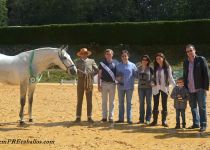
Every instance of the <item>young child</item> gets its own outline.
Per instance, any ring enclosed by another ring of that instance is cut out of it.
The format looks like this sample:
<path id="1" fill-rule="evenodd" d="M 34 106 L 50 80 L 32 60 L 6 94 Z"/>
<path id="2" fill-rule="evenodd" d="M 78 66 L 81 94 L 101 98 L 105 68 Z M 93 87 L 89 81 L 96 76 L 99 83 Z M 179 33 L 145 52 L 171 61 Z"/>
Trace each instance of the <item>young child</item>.
<path id="1" fill-rule="evenodd" d="M 182 128 L 185 128 L 186 127 L 185 112 L 187 105 L 187 101 L 189 98 L 189 94 L 188 90 L 184 87 L 184 82 L 183 78 L 179 78 L 176 83 L 177 83 L 177 87 L 176 85 L 172 91 L 171 96 L 172 99 L 174 99 L 174 106 L 176 110 L 176 124 L 175 129 L 180 129 L 180 114 L 181 112 L 182 122 Z"/>

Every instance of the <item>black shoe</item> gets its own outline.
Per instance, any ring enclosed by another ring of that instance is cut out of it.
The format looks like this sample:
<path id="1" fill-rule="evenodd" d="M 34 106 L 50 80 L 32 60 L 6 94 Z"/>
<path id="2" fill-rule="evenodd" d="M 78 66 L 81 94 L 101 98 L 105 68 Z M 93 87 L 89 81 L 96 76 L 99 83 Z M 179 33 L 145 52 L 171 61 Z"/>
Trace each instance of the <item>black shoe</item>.
<path id="1" fill-rule="evenodd" d="M 199 131 L 199 132 L 203 132 L 206 131 L 206 127 L 201 127 Z"/>
<path id="2" fill-rule="evenodd" d="M 101 122 L 107 122 L 107 119 L 106 118 L 102 118 Z"/>
<path id="3" fill-rule="evenodd" d="M 128 124 L 133 124 L 133 122 L 131 121 L 127 121 Z"/>
<path id="4" fill-rule="evenodd" d="M 200 128 L 199 125 L 193 125 L 189 127 L 187 128 L 189 129 L 193 129 Z"/>
<path id="5" fill-rule="evenodd" d="M 157 124 L 157 122 L 154 121 L 148 125 L 152 126 L 156 126 Z"/>
<path id="6" fill-rule="evenodd" d="M 175 128 L 176 129 L 180 129 L 180 125 L 176 125 Z"/>
<path id="7" fill-rule="evenodd" d="M 138 124 L 144 124 L 144 121 L 140 121 L 138 122 L 136 123 Z"/>
<path id="8" fill-rule="evenodd" d="M 124 123 L 124 121 L 120 120 L 116 121 L 114 122 L 116 123 Z"/>
<path id="9" fill-rule="evenodd" d="M 94 123 L 94 120 L 92 118 L 88 118 L 88 122 L 90 123 Z"/>
<path id="10" fill-rule="evenodd" d="M 113 119 L 109 119 L 109 123 L 114 123 Z"/>
<path id="11" fill-rule="evenodd" d="M 81 122 L 81 118 L 75 118 L 77 119 L 73 122 L 77 123 Z"/>

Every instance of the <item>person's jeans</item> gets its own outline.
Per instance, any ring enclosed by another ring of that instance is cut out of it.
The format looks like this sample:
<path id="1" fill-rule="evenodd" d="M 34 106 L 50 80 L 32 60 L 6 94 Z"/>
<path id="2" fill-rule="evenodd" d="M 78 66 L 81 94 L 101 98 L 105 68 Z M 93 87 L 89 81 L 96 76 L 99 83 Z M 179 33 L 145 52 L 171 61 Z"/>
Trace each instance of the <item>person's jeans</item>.
<path id="1" fill-rule="evenodd" d="M 190 98 L 189 103 L 190 105 L 193 118 L 193 125 L 199 126 L 199 122 L 200 120 L 200 125 L 201 127 L 205 127 L 207 126 L 207 122 L 206 105 L 206 94 L 204 89 L 202 89 L 198 90 L 198 91 L 194 93 L 190 93 Z M 197 105 L 199 109 L 199 113 L 198 115 Z"/>
<path id="2" fill-rule="evenodd" d="M 185 109 L 176 109 L 176 123 L 179 124 L 180 124 L 180 114 L 181 112 L 182 122 L 184 125 L 186 123 L 185 114 Z"/>
<path id="3" fill-rule="evenodd" d="M 144 123 L 145 111 L 145 98 L 146 100 L 146 121 L 150 121 L 152 108 L 151 108 L 152 92 L 152 88 L 138 88 L 139 100 L 140 105 L 139 109 L 140 117 L 139 119 L 141 123 Z"/>
<path id="4" fill-rule="evenodd" d="M 120 121 L 124 121 L 124 100 L 126 95 L 127 109 L 127 119 L 128 123 L 130 121 L 132 121 L 132 104 L 131 102 L 133 93 L 133 89 L 125 90 L 123 90 L 118 87 L 118 91 L 119 107 L 119 119 Z"/>
<path id="5" fill-rule="evenodd" d="M 116 84 L 114 83 L 102 82 L 102 92 L 101 90 L 102 98 L 102 117 L 105 119 L 107 119 L 107 104 L 109 100 L 109 119 L 113 119 L 114 111 L 114 104 L 115 92 Z"/>

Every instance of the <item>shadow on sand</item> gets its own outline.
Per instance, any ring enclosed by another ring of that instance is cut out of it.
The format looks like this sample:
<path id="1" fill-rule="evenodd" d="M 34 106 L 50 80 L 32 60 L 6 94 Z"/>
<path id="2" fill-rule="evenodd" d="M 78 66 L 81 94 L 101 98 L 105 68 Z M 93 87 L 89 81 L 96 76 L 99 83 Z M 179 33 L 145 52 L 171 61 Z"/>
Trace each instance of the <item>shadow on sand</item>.
<path id="1" fill-rule="evenodd" d="M 181 129 L 177 130 L 173 128 L 166 128 L 158 126 L 153 127 L 144 125 L 139 125 L 133 124 L 135 125 L 121 124 L 114 124 L 114 127 L 111 128 L 107 126 L 106 128 L 102 128 L 101 130 L 108 130 L 112 129 L 117 130 L 122 130 L 122 132 L 127 133 L 152 133 L 157 135 L 154 135 L 154 138 L 159 139 L 166 139 L 175 137 L 178 138 L 209 138 L 210 136 L 210 132 L 199 132 L 199 129 L 192 130 L 188 129 Z"/>
<path id="2" fill-rule="evenodd" d="M 30 130 L 26 127 L 28 127 L 28 125 L 24 126 L 20 126 L 19 123 L 15 122 L 10 122 L 6 123 L 1 123 L 0 126 L 0 132 L 5 132 L 17 130 Z M 14 127 L 8 127 L 10 126 L 16 126 Z"/>
<path id="3" fill-rule="evenodd" d="M 79 123 L 75 123 L 74 121 L 66 121 L 62 122 L 58 122 L 40 123 L 35 123 L 31 125 L 38 126 L 51 127 L 62 126 L 68 128 L 75 126 L 78 126 L 92 128 L 100 128 L 98 129 L 103 131 L 110 130 L 120 130 L 125 133 L 149 133 L 157 134 L 153 136 L 155 137 L 153 138 L 160 139 L 166 139 L 175 137 L 178 138 L 209 138 L 210 136 L 210 132 L 205 132 L 201 133 L 197 131 L 199 131 L 199 129 L 194 130 L 184 129 L 176 130 L 173 128 L 166 128 L 158 126 L 152 127 L 144 125 L 134 124 L 130 125 L 126 124 L 119 124 L 101 123 L 100 121 L 96 121 L 96 122 L 92 124 L 87 122 L 88 121 L 83 121 Z"/>
<path id="4" fill-rule="evenodd" d="M 101 123 L 100 121 L 96 121 L 94 124 L 86 122 L 88 121 L 83 121 L 79 123 L 75 123 L 74 121 L 62 121 L 60 122 L 55 122 L 31 123 L 27 123 L 23 126 L 19 126 L 17 122 L 5 123 L 1 123 L 0 130 L 4 132 L 8 131 L 17 130 L 27 130 L 31 129 L 28 127 L 33 126 L 52 127 L 57 127 L 61 126 L 62 127 L 69 128 L 74 126 L 78 126 L 92 128 L 97 128 L 102 131 L 113 130 L 120 130 L 124 133 L 140 133 L 138 134 L 145 133 L 150 133 L 154 134 L 154 138 L 159 139 L 167 139 L 175 137 L 178 138 L 210 138 L 210 132 L 204 132 L 202 133 L 198 132 L 199 129 L 194 130 L 184 129 L 175 130 L 174 128 L 166 128 L 158 126 L 152 127 L 144 125 L 135 124 L 129 125 L 129 124 Z M 4 129 L 4 126 L 11 126 L 12 124 L 12 126 L 17 125 L 17 127 L 11 127 L 13 128 L 5 127 Z"/>

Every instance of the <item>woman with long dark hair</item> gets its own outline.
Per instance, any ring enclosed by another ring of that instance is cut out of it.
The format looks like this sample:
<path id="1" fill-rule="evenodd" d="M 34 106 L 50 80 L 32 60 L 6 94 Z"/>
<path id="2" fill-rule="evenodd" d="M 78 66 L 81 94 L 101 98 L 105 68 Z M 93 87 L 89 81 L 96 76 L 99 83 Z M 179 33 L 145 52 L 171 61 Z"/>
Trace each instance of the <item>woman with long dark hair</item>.
<path id="1" fill-rule="evenodd" d="M 154 102 L 153 113 L 153 121 L 150 125 L 155 126 L 153 125 L 157 125 L 157 121 L 159 112 L 158 108 L 159 104 L 159 99 L 161 94 L 162 104 L 162 112 L 161 110 L 162 118 L 162 126 L 167 127 L 168 127 L 168 124 L 166 122 L 166 118 L 168 113 L 167 108 L 167 102 L 169 91 L 169 87 L 170 83 L 173 87 L 176 85 L 172 75 L 172 71 L 170 66 L 165 57 L 163 53 L 158 53 L 155 55 L 154 66 L 154 84 L 152 90 Z"/>

